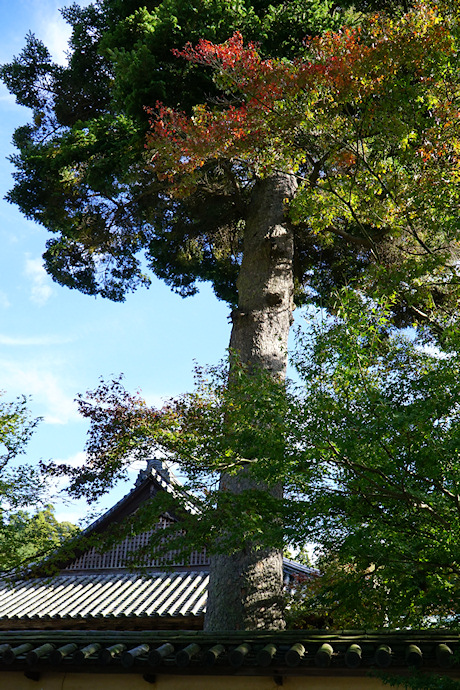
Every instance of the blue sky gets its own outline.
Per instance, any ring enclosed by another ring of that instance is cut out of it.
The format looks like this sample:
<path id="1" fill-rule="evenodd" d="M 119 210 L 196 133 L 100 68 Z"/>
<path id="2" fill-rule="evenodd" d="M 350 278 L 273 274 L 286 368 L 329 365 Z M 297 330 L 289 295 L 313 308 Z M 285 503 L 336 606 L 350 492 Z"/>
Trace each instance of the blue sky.
<path id="1" fill-rule="evenodd" d="M 158 404 L 165 398 L 192 388 L 193 360 L 201 364 L 216 363 L 225 353 L 229 338 L 228 307 L 217 301 L 208 287 L 204 286 L 197 297 L 182 300 L 159 281 L 154 281 L 149 290 L 141 290 L 129 296 L 124 304 L 116 304 L 82 295 L 53 283 L 43 269 L 41 256 L 48 235 L 44 229 L 23 218 L 17 209 L 2 199 L 11 186 L 13 167 L 5 158 L 13 152 L 11 141 L 13 129 L 29 119 L 29 111 L 16 105 L 2 84 L 0 91 L 0 294 L 0 390 L 6 391 L 5 399 L 10 399 L 23 394 L 31 396 L 31 411 L 44 419 L 29 445 L 24 461 L 35 462 L 40 458 L 78 462 L 82 460 L 86 429 L 85 423 L 78 415 L 74 399 L 77 394 L 96 387 L 100 376 L 107 377 L 124 373 L 128 390 L 140 390 L 149 403 Z M 0 63 L 8 62 L 22 50 L 26 33 L 30 30 L 45 42 L 56 60 L 63 61 L 67 32 L 58 10 L 62 4 L 51 0 L 18 0 L 14 3 L 0 0 L 1 18 Z M 55 500 L 59 519 L 78 520 L 86 510 L 81 503 L 65 505 Z M 132 487 L 129 483 L 106 501 L 106 506 Z"/>

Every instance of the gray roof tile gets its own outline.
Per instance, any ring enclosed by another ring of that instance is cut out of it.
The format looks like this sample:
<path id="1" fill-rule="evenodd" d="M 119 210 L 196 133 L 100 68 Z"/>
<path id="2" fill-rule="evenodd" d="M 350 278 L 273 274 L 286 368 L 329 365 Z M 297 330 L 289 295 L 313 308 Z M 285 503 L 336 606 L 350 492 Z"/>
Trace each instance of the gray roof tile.
<path id="1" fill-rule="evenodd" d="M 51 579 L 43 578 L 0 585 L 0 620 L 60 620 L 80 618 L 117 618 L 126 617 L 202 615 L 205 609 L 208 572 L 189 572 L 163 573 L 159 572 L 146 575 L 112 573 L 102 574 L 61 574 Z"/>
<path id="2" fill-rule="evenodd" d="M 201 631 L 137 631 L 80 629 L 71 631 L 57 630 L 44 630 L 0 631 L 0 661 L 3 671 L 24 671 L 29 678 L 40 672 L 56 671 L 57 664 L 63 673 L 95 672 L 108 671 L 105 663 L 106 651 L 114 645 L 122 645 L 126 652 L 111 659 L 110 673 L 117 672 L 144 674 L 145 681 L 154 680 L 155 673 L 206 675 L 216 677 L 216 688 L 223 676 L 237 676 L 304 677 L 302 688 L 316 683 L 321 675 L 343 680 L 345 685 L 353 686 L 353 676 L 366 676 L 376 668 L 386 669 L 391 662 L 392 670 L 399 669 L 398 674 L 407 675 L 409 667 L 414 665 L 439 676 L 459 677 L 460 634 L 446 630 L 366 632 L 362 630 L 352 631 L 301 630 L 283 631 L 244 631 L 209 633 Z M 235 648 L 243 643 L 249 652 L 242 658 L 235 654 Z M 184 653 L 192 646 L 196 650 L 188 660 L 188 669 L 183 665 Z M 168 649 L 165 658 L 160 658 L 155 652 L 167 645 Z M 217 645 L 222 649 L 217 658 L 208 652 Z M 264 652 L 267 643 L 274 649 L 270 660 Z M 93 647 L 88 656 L 81 653 L 89 644 Z M 333 680 L 328 687 L 337 686 Z M 25 654 L 24 645 L 31 651 Z M 328 649 L 326 661 L 324 655 Z"/>

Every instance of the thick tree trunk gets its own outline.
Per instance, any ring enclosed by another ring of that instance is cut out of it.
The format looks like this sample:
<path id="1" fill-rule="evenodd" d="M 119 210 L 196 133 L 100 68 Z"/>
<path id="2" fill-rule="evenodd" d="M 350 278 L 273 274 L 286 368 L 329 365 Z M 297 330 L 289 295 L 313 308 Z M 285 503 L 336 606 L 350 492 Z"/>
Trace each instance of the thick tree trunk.
<path id="1" fill-rule="evenodd" d="M 242 363 L 252 363 L 270 370 L 276 378 L 283 379 L 286 373 L 288 336 L 292 319 L 293 299 L 293 235 L 284 222 L 284 201 L 295 194 L 297 184 L 294 175 L 279 173 L 256 183 L 245 231 L 243 259 L 237 283 L 239 299 L 238 308 L 232 313 L 233 325 L 230 343 L 231 350 L 237 353 Z M 276 549 L 254 550 L 246 547 L 234 555 L 217 555 L 211 558 L 211 569 L 205 625 L 205 630 L 278 629 L 284 627 L 282 596 L 283 573 L 282 568 L 282 553 Z M 238 476 L 222 475 L 221 489 L 237 493 L 249 488 L 261 488 L 242 471 Z M 281 498 L 282 486 L 271 490 Z"/>

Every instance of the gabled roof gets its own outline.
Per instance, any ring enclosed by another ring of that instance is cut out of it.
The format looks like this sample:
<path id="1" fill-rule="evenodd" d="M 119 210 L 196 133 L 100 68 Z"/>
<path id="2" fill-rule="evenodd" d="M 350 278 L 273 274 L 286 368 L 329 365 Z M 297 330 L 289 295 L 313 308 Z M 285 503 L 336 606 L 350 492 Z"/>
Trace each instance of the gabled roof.
<path id="1" fill-rule="evenodd" d="M 80 574 L 62 574 L 52 578 L 39 578 L 0 585 L 0 629 L 73 629 L 81 627 L 83 622 L 91 629 L 164 629 L 181 626 L 190 629 L 201 629 L 207 596 L 208 572 L 153 572 L 146 575 L 130 573 Z"/>
<path id="2" fill-rule="evenodd" d="M 149 464 L 146 471 L 141 472 L 134 488 L 83 532 L 83 540 L 77 536 L 69 557 L 67 549 L 52 556 L 53 567 L 58 566 L 59 573 L 51 578 L 45 568 L 38 566 L 30 570 L 27 579 L 7 581 L 0 585 L 0 629 L 74 629 L 81 626 L 96 629 L 110 628 L 140 630 L 149 628 L 160 629 L 176 628 L 201 629 L 203 625 L 209 577 L 209 560 L 205 550 L 192 553 L 188 562 L 181 562 L 162 569 L 162 560 L 152 557 L 142 569 L 142 574 L 130 572 L 126 564 L 126 556 L 147 541 L 152 531 L 127 537 L 108 551 L 100 554 L 94 546 L 85 548 L 85 538 L 102 533 L 114 522 L 122 521 L 135 512 L 143 502 L 152 498 L 160 490 L 174 494 L 182 491 L 180 485 L 164 471 L 158 462 Z M 284 572 L 286 585 L 297 578 L 312 577 L 318 573 L 314 570 L 284 558 Z M 162 518 L 166 521 L 175 519 L 169 515 Z"/>
<path id="3" fill-rule="evenodd" d="M 148 464 L 147 470 L 140 472 L 135 485 L 130 491 L 109 509 L 80 533 L 64 548 L 58 549 L 46 559 L 40 563 L 31 565 L 28 576 L 33 577 L 48 576 L 50 564 L 53 571 L 84 571 L 89 570 L 94 571 L 100 569 L 113 571 L 126 567 L 122 561 L 127 552 L 132 552 L 147 539 L 150 532 L 136 537 L 127 537 L 118 545 L 98 558 L 95 547 L 88 547 L 88 540 L 106 531 L 115 523 L 121 523 L 128 517 L 134 514 L 141 505 L 152 498 L 160 491 L 165 491 L 174 495 L 183 492 L 182 488 L 175 478 L 170 473 L 163 469 L 159 460 Z M 160 564 L 153 559 L 149 566 L 156 569 Z M 168 515 L 166 519 L 170 521 L 175 520 L 173 516 Z M 194 560 L 201 565 L 204 558 Z"/>
<path id="4" fill-rule="evenodd" d="M 183 494 L 183 489 L 173 475 L 164 469 L 160 461 L 149 462 L 146 470 L 140 472 L 135 487 L 100 517 L 85 529 L 76 540 L 70 556 L 66 555 L 61 559 L 55 554 L 52 560 L 62 573 L 111 573 L 127 572 L 127 567 L 124 561 L 126 554 L 145 544 L 156 526 L 149 532 L 127 537 L 109 551 L 99 554 L 94 547 L 79 548 L 79 539 L 102 533 L 113 523 L 122 521 L 134 513 L 146 501 L 152 499 L 159 491 L 165 491 L 174 495 Z M 189 562 L 177 562 L 171 566 L 175 571 L 181 570 L 209 572 L 209 559 L 204 548 L 201 552 L 192 552 Z M 288 559 L 284 559 L 284 568 L 285 580 L 289 581 L 298 577 L 311 577 L 318 574 L 316 570 L 300 564 Z M 161 570 L 165 560 L 153 558 L 144 565 L 154 572 Z M 34 567 L 33 572 L 35 577 L 49 574 Z M 167 515 L 159 521 L 174 521 L 174 516 Z M 190 509 L 194 508 L 190 503 Z"/>
<path id="5" fill-rule="evenodd" d="M 134 513 L 141 504 L 155 496 L 158 491 L 165 491 L 174 495 L 176 492 L 180 491 L 180 486 L 174 478 L 164 471 L 160 470 L 158 464 L 153 465 L 150 462 L 147 470 L 140 472 L 134 487 L 116 503 L 86 528 L 82 533 L 86 535 L 93 533 L 99 533 L 105 530 L 110 523 L 122 521 L 126 517 Z"/>

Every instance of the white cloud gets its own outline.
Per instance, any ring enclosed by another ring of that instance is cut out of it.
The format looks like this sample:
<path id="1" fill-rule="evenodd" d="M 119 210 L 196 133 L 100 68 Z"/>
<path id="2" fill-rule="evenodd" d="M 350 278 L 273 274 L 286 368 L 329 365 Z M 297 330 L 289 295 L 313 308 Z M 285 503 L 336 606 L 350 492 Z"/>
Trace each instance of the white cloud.
<path id="1" fill-rule="evenodd" d="M 67 458 L 59 458 L 54 460 L 54 464 L 64 464 L 68 465 L 72 467 L 79 467 L 83 465 L 86 461 L 86 452 L 80 451 Z"/>
<path id="2" fill-rule="evenodd" d="M 38 33 L 50 52 L 54 60 L 60 64 L 64 64 L 67 62 L 66 57 L 66 53 L 71 31 L 69 26 L 63 19 L 57 7 L 52 4 L 48 4 L 45 8 L 45 14 L 41 9 L 40 14 L 40 19 Z"/>
<path id="3" fill-rule="evenodd" d="M 12 360 L 0 360 L 0 377 L 2 389 L 7 390 L 11 396 L 23 394 L 32 396 L 35 407 L 41 410 L 37 413 L 44 417 L 44 422 L 50 424 L 63 425 L 76 420 L 81 421 L 81 417 L 78 413 L 77 406 L 72 396 L 67 393 L 61 384 L 61 377 L 51 371 L 49 362 L 16 362 Z"/>
<path id="4" fill-rule="evenodd" d="M 137 475 L 141 470 L 145 470 L 147 465 L 147 458 L 143 460 L 137 460 L 133 462 L 129 465 L 127 469 L 129 473 Z"/>
<path id="5" fill-rule="evenodd" d="M 0 345 L 17 347 L 20 346 L 45 346 L 58 345 L 72 342 L 72 338 L 59 336 L 48 335 L 40 336 L 21 336 L 15 337 L 4 335 L 0 333 Z M 1 305 L 1 291 L 0 293 L 0 307 Z"/>
<path id="6" fill-rule="evenodd" d="M 11 303 L 9 302 L 7 294 L 3 291 L 0 290 L 0 308 L 6 309 L 11 306 Z"/>
<path id="7" fill-rule="evenodd" d="M 70 510 L 66 508 L 60 508 L 60 505 L 55 514 L 56 519 L 60 522 L 69 522 L 75 525 L 82 519 L 82 510 Z"/>
<path id="8" fill-rule="evenodd" d="M 68 48 L 68 43 L 71 33 L 71 26 L 65 22 L 60 12 L 60 8 L 71 3 L 63 3 L 62 0 L 34 0 L 35 14 L 36 34 L 44 43 L 50 52 L 53 59 L 60 64 L 66 64 L 67 60 L 66 55 Z M 80 0 L 77 4 L 84 7 L 90 4 L 92 0 Z"/>
<path id="9" fill-rule="evenodd" d="M 56 465 L 64 464 L 74 468 L 80 467 L 84 465 L 86 461 L 86 452 L 80 451 L 67 458 L 58 458 L 53 460 L 53 464 Z M 58 491 L 64 491 L 68 484 L 68 477 L 56 477 L 52 479 L 55 487 Z M 62 503 L 71 504 L 75 502 L 75 501 L 67 497 Z"/>
<path id="10" fill-rule="evenodd" d="M 66 491 L 68 484 L 68 477 L 53 477 L 54 493 L 52 501 L 56 508 L 56 518 L 60 521 L 69 521 L 75 524 L 82 523 L 81 526 L 85 527 L 103 514 L 134 488 L 134 483 L 132 480 L 126 483 L 122 483 L 100 498 L 96 501 L 87 501 L 83 498 L 79 499 L 70 498 Z M 72 467 L 80 467 L 86 462 L 86 454 L 83 452 L 78 452 L 66 458 L 58 458 L 54 460 L 55 465 L 63 463 Z"/>
<path id="11" fill-rule="evenodd" d="M 74 397 L 66 394 L 64 390 L 60 386 L 58 378 L 53 374 L 49 373 L 38 374 L 32 382 L 32 395 L 36 399 L 40 393 L 44 396 L 48 405 L 48 411 L 44 416 L 44 422 L 48 424 L 64 425 L 73 420 L 81 420 Z"/>
<path id="12" fill-rule="evenodd" d="M 160 409 L 167 403 L 170 399 L 175 397 L 175 394 L 161 395 L 153 393 L 143 393 L 143 391 L 140 391 L 140 395 L 145 401 L 148 406 L 153 408 Z"/>
<path id="13" fill-rule="evenodd" d="M 42 264 L 41 258 L 32 259 L 30 258 L 26 258 L 25 274 L 32 284 L 30 297 L 31 301 L 39 306 L 43 306 L 50 298 L 53 292 L 51 287 L 50 280 Z"/>
<path id="14" fill-rule="evenodd" d="M 57 476 L 52 478 L 53 490 L 53 497 L 56 502 L 56 496 L 60 494 L 60 498 L 58 502 L 61 509 L 67 513 L 69 505 L 75 505 L 76 502 L 68 497 L 63 498 L 69 482 L 68 478 L 64 476 Z M 53 460 L 53 464 L 56 465 L 64 464 L 73 467 L 80 467 L 86 462 L 86 453 L 82 452 L 78 452 L 67 458 L 57 458 Z M 77 521 L 81 516 L 81 510 L 79 510 L 74 513 L 72 518 L 66 517 L 58 517 L 59 520 Z"/>

